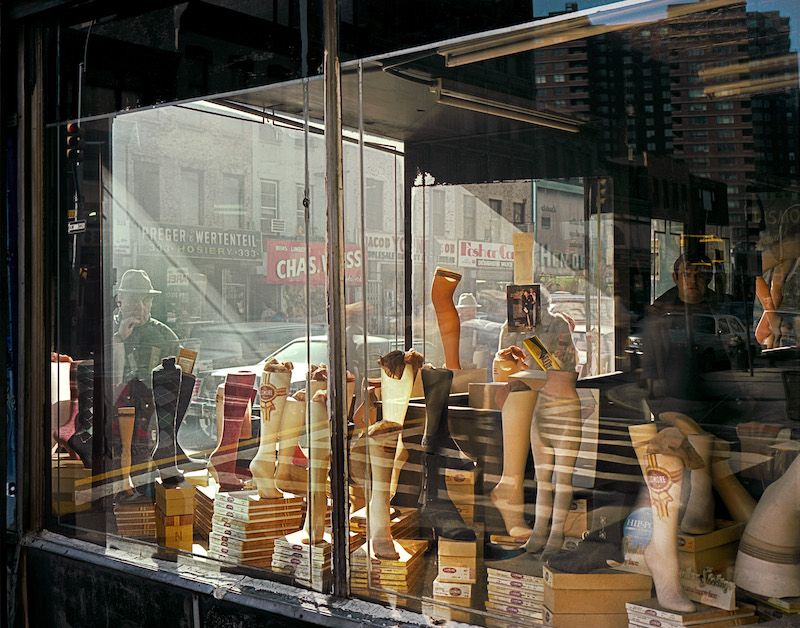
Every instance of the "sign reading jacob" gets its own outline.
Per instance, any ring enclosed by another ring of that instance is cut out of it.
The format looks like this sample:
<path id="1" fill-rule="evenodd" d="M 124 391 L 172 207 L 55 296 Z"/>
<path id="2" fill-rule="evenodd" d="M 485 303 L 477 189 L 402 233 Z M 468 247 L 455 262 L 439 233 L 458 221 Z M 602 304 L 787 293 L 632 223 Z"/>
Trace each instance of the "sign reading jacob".
<path id="1" fill-rule="evenodd" d="M 260 262 L 263 258 L 263 240 L 259 232 L 208 227 L 197 227 L 182 225 L 159 224 L 144 224 L 140 226 L 140 253 L 147 255 L 177 255 L 196 258 L 208 258 Z"/>

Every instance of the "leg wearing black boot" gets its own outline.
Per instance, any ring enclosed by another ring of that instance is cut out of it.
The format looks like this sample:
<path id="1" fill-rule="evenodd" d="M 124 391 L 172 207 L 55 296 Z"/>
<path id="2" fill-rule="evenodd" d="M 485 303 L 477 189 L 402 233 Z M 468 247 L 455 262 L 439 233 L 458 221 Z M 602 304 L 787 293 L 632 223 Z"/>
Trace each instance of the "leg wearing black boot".
<path id="1" fill-rule="evenodd" d="M 430 526 L 437 535 L 453 540 L 472 541 L 476 539 L 475 532 L 466 525 L 448 495 L 444 478 L 445 461 L 440 452 L 442 447 L 454 441 L 450 438 L 447 414 L 448 403 L 453 374 L 449 369 L 425 368 L 421 371 L 426 404 L 426 418 L 423 442 L 425 452 L 423 466 L 424 471 L 421 514 L 423 525 Z"/>

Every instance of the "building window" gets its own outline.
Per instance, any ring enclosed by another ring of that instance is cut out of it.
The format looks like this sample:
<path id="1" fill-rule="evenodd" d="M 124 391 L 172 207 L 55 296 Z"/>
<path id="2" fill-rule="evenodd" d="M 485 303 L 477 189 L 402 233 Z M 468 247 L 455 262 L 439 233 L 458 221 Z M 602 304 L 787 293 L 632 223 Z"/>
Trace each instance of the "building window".
<path id="1" fill-rule="evenodd" d="M 372 178 L 367 178 L 365 189 L 365 210 L 366 214 L 365 218 L 367 231 L 384 231 L 384 226 L 383 224 L 384 210 L 383 204 L 384 200 L 384 182 L 378 179 Z"/>
<path id="2" fill-rule="evenodd" d="M 275 233 L 275 226 L 280 227 L 280 224 L 275 224 L 279 219 L 279 182 L 272 180 L 260 179 L 260 217 L 262 226 L 261 230 L 266 233 Z M 284 231 L 279 228 L 279 232 Z"/>
<path id="3" fill-rule="evenodd" d="M 514 224 L 521 224 L 525 222 L 525 202 L 513 202 L 512 207 L 512 220 Z"/>
<path id="4" fill-rule="evenodd" d="M 204 173 L 200 170 L 185 168 L 181 168 L 179 183 L 180 191 L 180 222 L 183 224 L 194 224 L 201 225 L 203 221 L 204 187 L 203 183 L 204 179 Z"/>
<path id="5" fill-rule="evenodd" d="M 428 214 L 431 227 L 431 235 L 436 236 L 444 235 L 445 231 L 445 190 L 431 190 L 429 200 Z"/>
<path id="6" fill-rule="evenodd" d="M 464 239 L 474 240 L 476 231 L 476 198 L 471 195 L 464 195 L 463 200 L 463 218 L 462 233 Z"/>
<path id="7" fill-rule="evenodd" d="M 541 228 L 544 229 L 550 229 L 551 227 L 551 217 L 549 216 L 542 216 L 540 222 Z"/>
<path id="8" fill-rule="evenodd" d="M 232 228 L 244 228 L 246 223 L 244 204 L 244 184 L 242 175 L 227 174 L 223 174 L 220 195 L 220 201 L 215 207 L 215 212 L 218 221 L 222 226 Z"/>
<path id="9" fill-rule="evenodd" d="M 136 159 L 133 165 L 133 194 L 137 204 L 147 219 L 158 220 L 161 216 L 160 175 L 160 168 L 158 163 Z"/>

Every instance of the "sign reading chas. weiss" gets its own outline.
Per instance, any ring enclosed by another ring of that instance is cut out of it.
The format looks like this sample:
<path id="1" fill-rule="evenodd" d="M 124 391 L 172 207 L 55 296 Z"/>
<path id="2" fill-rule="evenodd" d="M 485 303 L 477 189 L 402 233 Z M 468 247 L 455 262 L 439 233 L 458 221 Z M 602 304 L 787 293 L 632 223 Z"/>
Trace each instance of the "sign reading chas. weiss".
<path id="1" fill-rule="evenodd" d="M 197 227 L 182 225 L 168 225 L 160 224 L 141 224 L 140 253 L 147 255 L 174 255 L 197 258 L 207 258 L 244 261 L 263 262 L 263 247 L 262 236 L 260 232 L 209 227 Z"/>

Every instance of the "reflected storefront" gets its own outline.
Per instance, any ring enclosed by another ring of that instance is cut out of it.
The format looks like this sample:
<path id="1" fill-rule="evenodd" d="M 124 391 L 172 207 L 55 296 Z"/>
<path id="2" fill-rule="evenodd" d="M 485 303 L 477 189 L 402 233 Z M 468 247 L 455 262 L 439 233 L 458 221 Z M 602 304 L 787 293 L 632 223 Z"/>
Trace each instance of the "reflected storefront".
<path id="1" fill-rule="evenodd" d="M 72 109 L 46 109 L 43 149 L 46 242 L 52 249 L 52 317 L 41 321 L 51 359 L 50 420 L 38 427 L 48 510 L 42 522 L 65 543 L 88 538 L 105 558 L 132 555 L 198 579 L 244 575 L 255 598 L 271 587 L 305 601 L 314 590 L 328 613 L 345 598 L 380 603 L 364 613 L 403 612 L 407 624 L 454 621 L 483 626 L 740 625 L 795 617 L 800 596 L 800 540 L 795 523 L 800 487 L 798 390 L 800 85 L 795 3 L 785 0 L 541 2 L 518 12 L 507 2 L 510 22 L 405 42 L 375 50 L 356 46 L 361 3 L 341 3 L 340 79 L 308 71 L 321 62 L 320 26 L 305 11 L 270 16 L 270 44 L 241 41 L 200 56 L 194 2 L 169 18 L 193 37 L 180 40 L 180 96 L 119 107 L 90 92 L 91 115 L 80 120 L 81 154 L 64 154 Z M 71 35 L 47 50 L 52 67 L 68 64 L 76 35 L 126 47 L 125 19 L 119 15 L 95 28 L 60 17 L 54 28 Z M 263 66 L 258 48 L 291 41 L 290 54 Z M 225 80 L 220 58 L 239 51 L 242 71 Z M 325 113 L 339 88 L 342 137 Z"/>

